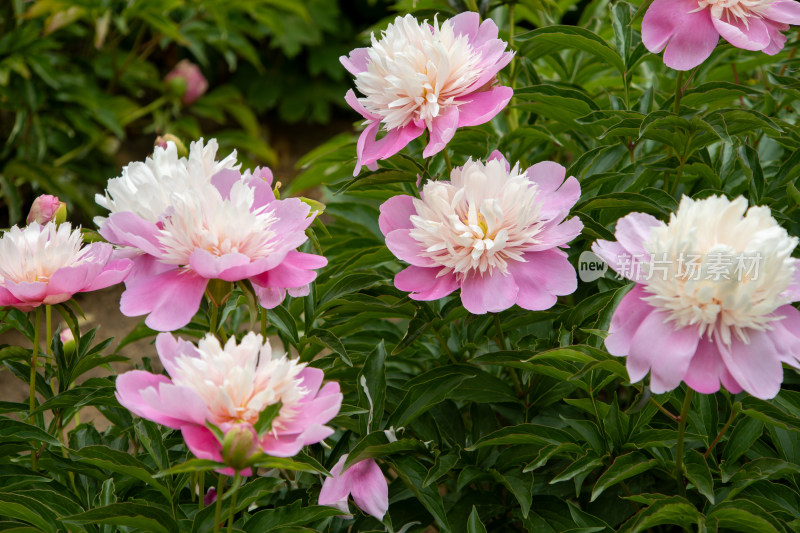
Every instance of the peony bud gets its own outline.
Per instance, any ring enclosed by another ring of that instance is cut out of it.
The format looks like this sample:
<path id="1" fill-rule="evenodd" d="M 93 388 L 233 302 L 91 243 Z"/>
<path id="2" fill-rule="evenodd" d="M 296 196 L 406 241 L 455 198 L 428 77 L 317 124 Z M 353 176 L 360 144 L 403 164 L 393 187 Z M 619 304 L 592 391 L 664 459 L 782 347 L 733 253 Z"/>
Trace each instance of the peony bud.
<path id="1" fill-rule="evenodd" d="M 63 346 L 63 350 L 65 354 L 71 354 L 75 349 L 75 345 L 76 345 L 72 331 L 68 328 L 61 331 L 59 336 Z"/>
<path id="2" fill-rule="evenodd" d="M 236 425 L 229 430 L 223 439 L 222 448 L 222 452 L 223 460 L 226 465 L 231 467 L 236 471 L 240 471 L 247 468 L 249 458 L 256 452 L 255 437 L 254 431 L 249 427 L 245 425 Z"/>
<path id="3" fill-rule="evenodd" d="M 53 220 L 57 224 L 63 223 L 66 219 L 66 204 L 62 202 L 55 196 L 45 194 L 38 197 L 33 202 L 27 218 L 27 223 L 36 222 L 41 225 L 44 225 Z"/>
<path id="4" fill-rule="evenodd" d="M 216 502 L 217 498 L 217 493 L 216 489 L 212 485 L 208 490 L 203 499 L 204 506 L 208 506 Z"/>
<path id="5" fill-rule="evenodd" d="M 208 82 L 197 65 L 188 60 L 182 60 L 165 76 L 165 82 L 171 85 L 174 79 L 179 81 L 175 84 L 185 85 L 185 89 L 183 93 L 182 100 L 184 104 L 190 105 L 202 96 L 208 90 Z"/>
<path id="6" fill-rule="evenodd" d="M 172 142 L 176 145 L 178 157 L 187 157 L 189 153 L 185 145 L 181 139 L 173 134 L 168 133 L 157 137 L 153 146 L 160 147 L 166 150 L 168 142 Z"/>

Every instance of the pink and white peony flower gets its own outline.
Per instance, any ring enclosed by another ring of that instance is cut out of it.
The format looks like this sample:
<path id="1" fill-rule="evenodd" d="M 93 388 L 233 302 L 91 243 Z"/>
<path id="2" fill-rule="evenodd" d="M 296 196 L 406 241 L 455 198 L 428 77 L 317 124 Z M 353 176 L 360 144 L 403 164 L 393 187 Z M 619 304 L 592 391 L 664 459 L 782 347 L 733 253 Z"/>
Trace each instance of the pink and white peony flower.
<path id="1" fill-rule="evenodd" d="M 66 204 L 60 201 L 58 197 L 44 194 L 36 198 L 33 202 L 26 221 L 29 225 L 34 222 L 43 225 L 56 218 L 56 223 L 62 223 L 66 217 Z"/>
<path id="2" fill-rule="evenodd" d="M 702 200 L 683 198 L 677 211 L 666 224 L 644 213 L 633 213 L 617 221 L 616 242 L 598 240 L 591 248 L 618 273 L 637 283 L 621 301 L 613 316 L 605 344 L 610 354 L 627 357 L 627 368 L 632 382 L 640 381 L 650 371 L 652 392 L 662 393 L 673 389 L 683 382 L 700 393 L 714 393 L 722 385 L 734 394 L 743 390 L 761 399 L 772 398 L 779 392 L 783 376 L 782 362 L 800 368 L 800 312 L 789 303 L 800 300 L 800 271 L 791 255 L 799 241 L 777 224 L 767 207 L 749 207 L 742 196 L 734 200 L 713 196 Z"/>
<path id="3" fill-rule="evenodd" d="M 69 300 L 75 293 L 92 291 L 108 287 L 124 280 L 131 269 L 131 261 L 127 259 L 111 259 L 112 246 L 106 243 L 94 243 L 84 246 L 80 229 L 73 230 L 68 222 L 57 226 L 54 221 L 42 226 L 35 222 L 21 229 L 15 225 L 0 237 L 0 306 L 11 306 L 26 312 L 41 305 L 52 305 Z"/>
<path id="4" fill-rule="evenodd" d="M 342 56 L 339 60 L 355 78 L 356 87 L 363 96 L 358 99 L 352 89 L 344 97 L 349 105 L 364 117 L 367 125 L 357 144 L 358 161 L 354 174 L 358 174 L 363 164 L 373 168 L 378 160 L 390 157 L 427 130 L 431 136 L 422 156 L 429 157 L 441 151 L 452 138 L 458 127 L 479 125 L 487 122 L 506 106 L 514 91 L 509 87 L 494 85 L 497 73 L 511 61 L 514 53 L 505 51 L 508 44 L 498 38 L 498 28 L 490 18 L 481 23 L 477 12 L 464 12 L 439 24 L 434 18 L 433 27 L 426 22 L 421 24 L 411 15 L 395 18 L 378 40 L 373 34 L 371 47 L 354 49 L 348 57 Z M 387 133 L 380 139 L 375 139 L 380 128 Z"/>
<path id="5" fill-rule="evenodd" d="M 351 494 L 356 505 L 366 513 L 378 519 L 382 520 L 389 507 L 388 496 L 388 484 L 380 468 L 374 459 L 366 459 L 352 465 L 342 474 L 342 470 L 348 456 L 345 453 L 331 470 L 332 477 L 325 478 L 318 500 L 319 505 L 333 506 L 341 510 L 344 514 L 349 514 L 348 498 Z"/>
<path id="6" fill-rule="evenodd" d="M 251 282 L 261 305 L 266 308 L 276 307 L 284 298 L 287 290 L 294 296 L 308 295 L 308 284 L 316 278 L 315 270 L 328 264 L 324 257 L 295 251 L 307 238 L 305 231 L 312 221 L 309 206 L 297 199 L 276 200 L 271 187 L 271 171 L 256 169 L 254 174 L 228 170 L 217 173 L 210 183 L 198 184 L 188 190 L 171 193 L 168 208 L 157 224 L 129 211 L 112 213 L 99 231 L 111 243 L 136 248 L 146 255 L 133 259 L 138 262 L 136 276 L 126 282 L 126 290 L 121 297 L 121 312 L 127 316 L 149 315 L 145 321 L 149 327 L 161 331 L 170 331 L 186 326 L 198 310 L 208 282 L 213 279 L 231 282 L 247 279 Z"/>
<path id="7" fill-rule="evenodd" d="M 159 223 L 171 204 L 172 195 L 210 182 L 213 176 L 224 170 L 237 170 L 241 165 L 236 161 L 236 150 L 220 161 L 216 160 L 218 145 L 216 139 L 210 139 L 205 145 L 201 139 L 191 143 L 188 157 L 179 157 L 178 148 L 174 142 L 165 140 L 165 147 L 155 146 L 153 155 L 142 162 L 133 162 L 123 168 L 121 176 L 109 180 L 104 195 L 96 194 L 95 199 L 97 204 L 108 210 L 110 215 L 119 212 L 131 212 L 147 222 Z M 93 222 L 102 229 L 107 217 L 96 217 Z"/>
<path id="8" fill-rule="evenodd" d="M 746 50 L 761 51 L 770 55 L 777 54 L 785 45 L 786 37 L 782 32 L 788 30 L 791 24 L 800 25 L 800 2 L 793 0 L 654 0 L 645 14 L 642 25 L 642 41 L 649 52 L 658 53 L 665 49 L 664 62 L 668 67 L 678 70 L 689 70 L 699 65 L 708 58 L 716 46 L 720 36 L 734 46 Z"/>
<path id="9" fill-rule="evenodd" d="M 565 180 L 566 168 L 556 163 L 543 161 L 521 172 L 517 163 L 512 169 L 499 152 L 495 152 L 487 163 L 469 160 L 464 166 L 453 170 L 450 181 L 429 181 L 424 187 L 419 199 L 404 195 L 393 197 L 381 205 L 379 223 L 389 249 L 399 258 L 411 264 L 394 278 L 397 289 L 411 292 L 410 297 L 419 300 L 433 300 L 441 298 L 460 288 L 463 306 L 472 313 L 500 312 L 516 304 L 526 309 L 541 310 L 551 307 L 560 295 L 573 293 L 577 286 L 577 276 L 562 248 L 580 233 L 583 226 L 578 218 L 565 219 L 580 196 L 580 185 L 573 176 Z"/>
<path id="10" fill-rule="evenodd" d="M 272 351 L 269 341 L 250 331 L 239 344 L 232 337 L 224 346 L 211 334 L 200 340 L 197 346 L 167 333 L 158 334 L 156 346 L 161 361 L 169 377 L 138 370 L 126 372 L 116 379 L 116 395 L 121 405 L 137 415 L 168 427 L 181 430 L 188 447 L 196 457 L 223 462 L 223 447 L 205 423 L 213 423 L 225 434 L 245 428 L 253 432 L 255 446 L 252 450 L 278 457 L 295 456 L 304 446 L 320 442 L 332 434 L 334 430 L 325 425 L 339 412 L 342 399 L 338 383 L 331 382 L 321 387 L 324 371 L 306 365 L 284 355 L 276 356 Z M 281 406 L 270 430 L 258 441 L 253 428 L 263 410 L 279 402 Z M 242 471 L 244 475 L 251 475 L 250 469 Z"/>

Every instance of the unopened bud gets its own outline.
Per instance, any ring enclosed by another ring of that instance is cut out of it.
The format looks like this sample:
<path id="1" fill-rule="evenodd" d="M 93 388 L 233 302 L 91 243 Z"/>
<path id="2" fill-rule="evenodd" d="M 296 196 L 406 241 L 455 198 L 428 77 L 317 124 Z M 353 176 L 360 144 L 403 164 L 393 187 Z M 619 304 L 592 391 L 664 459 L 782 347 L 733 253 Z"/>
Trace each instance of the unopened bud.
<path id="1" fill-rule="evenodd" d="M 243 425 L 236 425 L 229 430 L 223 439 L 222 448 L 222 453 L 224 464 L 231 467 L 236 471 L 241 471 L 248 467 L 248 459 L 256 452 L 255 437 L 255 433 L 250 427 Z"/>
<path id="2" fill-rule="evenodd" d="M 44 225 L 53 220 L 57 224 L 63 223 L 66 219 L 67 213 L 66 208 L 66 204 L 60 201 L 56 196 L 43 194 L 36 198 L 32 204 L 27 220 L 28 224 L 35 222 L 39 224 Z"/>
<path id="3" fill-rule="evenodd" d="M 157 137 L 153 145 L 165 149 L 168 147 L 167 142 L 172 142 L 176 145 L 177 153 L 179 157 L 188 157 L 188 151 L 185 145 L 181 139 L 173 134 L 168 133 Z"/>
<path id="4" fill-rule="evenodd" d="M 75 349 L 76 344 L 71 329 L 67 328 L 61 331 L 59 336 L 63 346 L 63 352 L 66 354 L 71 354 Z"/>
<path id="5" fill-rule="evenodd" d="M 197 65 L 188 60 L 182 60 L 169 72 L 165 78 L 165 82 L 169 85 L 179 90 L 183 89 L 182 96 L 182 102 L 187 105 L 191 104 L 201 97 L 208 90 L 208 82 Z"/>

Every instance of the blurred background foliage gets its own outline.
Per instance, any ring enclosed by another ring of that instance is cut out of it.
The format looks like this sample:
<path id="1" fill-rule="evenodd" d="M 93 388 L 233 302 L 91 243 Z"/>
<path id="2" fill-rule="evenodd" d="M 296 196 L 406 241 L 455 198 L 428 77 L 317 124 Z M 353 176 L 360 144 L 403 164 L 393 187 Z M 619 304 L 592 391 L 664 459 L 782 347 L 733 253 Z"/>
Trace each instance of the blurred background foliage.
<path id="1" fill-rule="evenodd" d="M 5 0 L 0 7 L 0 228 L 21 222 L 33 197 L 45 191 L 67 201 L 76 220 L 86 223 L 98 211 L 92 196 L 129 161 L 143 159 L 151 150 L 155 136 L 169 132 L 186 139 L 217 136 L 225 153 L 236 147 L 245 165 L 279 165 L 285 131 L 305 147 L 307 130 L 312 140 L 349 127 L 353 117 L 344 108 L 342 98 L 350 84 L 337 58 L 357 45 L 364 29 L 389 14 L 390 3 L 372 0 Z M 165 76 L 183 58 L 198 64 L 210 86 L 205 96 L 188 105 L 182 103 L 183 86 L 164 82 Z M 319 124 L 335 124 L 321 129 Z"/>

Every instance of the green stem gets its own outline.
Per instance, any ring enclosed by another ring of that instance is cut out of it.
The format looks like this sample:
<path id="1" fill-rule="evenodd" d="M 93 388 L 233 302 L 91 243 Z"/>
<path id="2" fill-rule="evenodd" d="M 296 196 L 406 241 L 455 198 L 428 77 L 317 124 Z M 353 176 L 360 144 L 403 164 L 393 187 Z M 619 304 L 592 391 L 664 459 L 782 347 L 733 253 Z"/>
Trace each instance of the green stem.
<path id="1" fill-rule="evenodd" d="M 265 341 L 267 337 L 267 328 L 268 324 L 267 315 L 267 310 L 264 308 L 260 308 L 260 331 L 262 336 Z"/>
<path id="2" fill-rule="evenodd" d="M 52 309 L 51 305 L 46 305 L 45 308 L 46 332 L 46 352 L 48 356 L 52 357 L 53 353 L 52 352 Z"/>
<path id="3" fill-rule="evenodd" d="M 694 392 L 691 388 L 687 388 L 687 390 L 679 418 L 678 427 L 678 432 L 676 448 L 676 466 L 675 473 L 679 492 L 682 496 L 686 495 L 684 480 L 683 465 L 684 443 L 685 431 L 692 398 Z"/>
<path id="4" fill-rule="evenodd" d="M 675 179 L 671 187 L 670 194 L 674 196 L 676 194 L 680 180 L 681 179 L 685 163 L 685 159 L 681 159 L 678 169 L 676 173 Z"/>
<path id="5" fill-rule="evenodd" d="M 29 415 L 32 419 L 35 406 L 35 392 L 37 369 L 37 361 L 39 352 L 39 348 L 41 324 L 41 307 L 37 307 L 34 314 L 34 337 L 31 361 L 29 405 Z"/>
<path id="6" fill-rule="evenodd" d="M 654 399 L 651 396 L 650 400 L 660 411 L 670 418 L 675 421 L 679 421 L 679 418 Z"/>
<path id="7" fill-rule="evenodd" d="M 679 116 L 681 97 L 682 99 L 683 89 L 682 85 L 683 79 L 683 71 L 678 71 L 676 81 L 675 95 L 674 102 L 674 113 Z"/>
<path id="8" fill-rule="evenodd" d="M 198 496 L 199 494 L 198 503 L 198 512 L 204 508 L 205 490 L 204 483 L 205 485 L 205 472 L 201 470 L 198 474 Z"/>
<path id="9" fill-rule="evenodd" d="M 224 495 L 224 491 L 225 475 L 220 473 L 218 476 L 217 486 L 216 488 L 217 496 L 214 519 L 214 533 L 219 533 L 220 529 L 220 523 L 222 504 L 222 500 Z"/>
<path id="10" fill-rule="evenodd" d="M 732 408 L 731 414 L 723 427 L 709 447 L 704 454 L 704 458 L 707 458 L 708 456 L 724 435 L 731 425 L 738 414 L 738 409 Z"/>
<path id="11" fill-rule="evenodd" d="M 236 510 L 236 505 L 238 493 L 238 489 L 241 481 L 241 476 L 239 470 L 235 474 L 232 486 L 231 500 L 229 510 L 228 526 L 227 531 L 228 533 L 232 532 L 233 523 Z"/>
<path id="12" fill-rule="evenodd" d="M 219 310 L 218 306 L 209 300 L 209 305 L 211 308 L 211 313 L 209 319 L 209 325 L 210 333 L 216 335 L 217 327 L 217 323 Z"/>
<path id="13" fill-rule="evenodd" d="M 448 173 L 448 177 L 452 172 L 452 166 L 449 155 L 447 151 L 447 150 L 446 146 L 442 151 L 443 153 L 446 166 Z"/>

